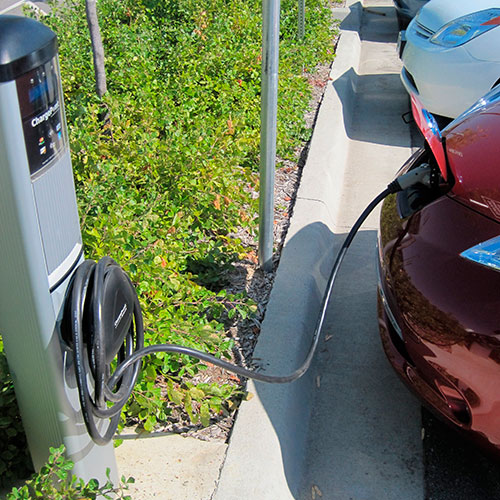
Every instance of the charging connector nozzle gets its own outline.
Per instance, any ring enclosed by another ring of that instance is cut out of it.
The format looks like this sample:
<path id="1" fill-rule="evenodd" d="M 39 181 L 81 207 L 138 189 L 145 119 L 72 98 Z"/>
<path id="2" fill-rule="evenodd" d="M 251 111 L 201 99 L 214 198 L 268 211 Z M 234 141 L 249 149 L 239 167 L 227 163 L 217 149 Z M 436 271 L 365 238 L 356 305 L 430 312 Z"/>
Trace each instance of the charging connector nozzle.
<path id="1" fill-rule="evenodd" d="M 421 165 L 400 176 L 388 185 L 388 188 L 391 193 L 395 193 L 406 189 L 412 186 L 417 184 L 421 184 L 428 187 L 431 187 L 431 168 L 429 164 L 425 163 Z"/>

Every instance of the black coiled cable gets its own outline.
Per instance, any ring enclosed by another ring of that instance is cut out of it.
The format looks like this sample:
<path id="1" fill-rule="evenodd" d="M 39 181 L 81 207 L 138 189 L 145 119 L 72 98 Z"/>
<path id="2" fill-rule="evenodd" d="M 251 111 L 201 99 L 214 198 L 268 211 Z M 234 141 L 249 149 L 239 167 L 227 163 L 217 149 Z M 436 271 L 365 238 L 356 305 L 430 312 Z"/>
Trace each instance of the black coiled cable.
<path id="1" fill-rule="evenodd" d="M 74 351 L 75 369 L 83 417 L 89 434 L 95 443 L 102 445 L 111 440 L 117 428 L 121 410 L 128 400 L 137 378 L 142 358 L 152 353 L 167 352 L 188 355 L 213 364 L 241 376 L 269 383 L 289 383 L 301 377 L 310 366 L 318 344 L 328 305 L 339 268 L 355 235 L 364 221 L 371 212 L 387 195 L 401 188 L 391 184 L 367 206 L 350 231 L 338 254 L 328 280 L 309 350 L 302 365 L 289 375 L 281 376 L 268 375 L 250 370 L 222 360 L 212 355 L 180 345 L 164 344 L 143 347 L 144 337 L 142 316 L 136 292 L 128 276 L 111 258 L 105 257 L 97 262 L 87 260 L 77 268 L 69 287 L 66 302 L 66 315 L 71 318 L 70 334 L 65 337 Z M 113 346 L 113 339 L 109 339 L 111 327 L 106 331 L 105 320 L 105 285 L 112 277 L 121 281 L 120 285 L 129 297 L 128 303 L 134 311 L 129 311 L 130 323 L 126 332 L 116 338 L 121 341 L 119 346 Z M 98 422 L 109 418 L 109 423 L 103 432 L 98 427 Z M 112 360 L 116 358 L 116 369 L 112 372 Z"/>
<path id="2" fill-rule="evenodd" d="M 133 286 L 128 277 L 111 258 L 105 257 L 97 262 L 85 260 L 76 270 L 69 286 L 66 301 L 66 318 L 70 318 L 70 325 L 66 325 L 71 331 L 69 342 L 73 350 L 75 371 L 83 417 L 89 434 L 96 444 L 103 445 L 111 440 L 118 426 L 121 410 L 126 403 L 134 387 L 141 365 L 140 361 L 128 365 L 112 386 L 108 385 L 111 374 L 111 365 L 105 351 L 106 341 L 106 333 L 102 319 L 103 315 L 103 294 L 105 281 L 111 270 L 119 269 L 128 284 L 133 291 L 133 320 L 127 332 L 123 343 L 116 354 L 116 359 L 118 366 L 131 357 L 135 351 L 139 353 L 144 343 L 144 334 L 142 316 L 138 299 Z M 111 419 L 105 431 L 99 429 L 97 423 L 103 419 Z"/>

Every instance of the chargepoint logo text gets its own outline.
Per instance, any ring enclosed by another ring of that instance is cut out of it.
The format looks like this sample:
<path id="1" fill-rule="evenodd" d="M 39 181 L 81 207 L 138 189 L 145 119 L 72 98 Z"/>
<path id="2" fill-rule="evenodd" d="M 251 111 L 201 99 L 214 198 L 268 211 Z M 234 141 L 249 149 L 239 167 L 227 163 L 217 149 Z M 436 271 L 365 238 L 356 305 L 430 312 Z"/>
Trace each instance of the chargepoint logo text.
<path id="1" fill-rule="evenodd" d="M 34 128 L 38 126 L 39 124 L 44 122 L 50 119 L 53 115 L 59 111 L 60 107 L 59 101 L 58 101 L 53 105 L 46 111 L 42 114 L 36 117 L 31 120 L 31 126 Z"/>
<path id="2" fill-rule="evenodd" d="M 118 326 L 123 317 L 127 311 L 127 304 L 125 303 L 122 308 L 117 318 L 115 319 L 114 324 L 114 325 L 115 330 Z"/>

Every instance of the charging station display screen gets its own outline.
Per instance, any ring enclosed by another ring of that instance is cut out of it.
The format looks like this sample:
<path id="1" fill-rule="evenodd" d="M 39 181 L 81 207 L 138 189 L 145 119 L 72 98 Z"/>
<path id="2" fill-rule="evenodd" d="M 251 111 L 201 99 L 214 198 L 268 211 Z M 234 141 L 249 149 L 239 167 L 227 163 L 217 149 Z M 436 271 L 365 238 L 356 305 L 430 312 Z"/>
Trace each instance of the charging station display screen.
<path id="1" fill-rule="evenodd" d="M 61 99 L 57 58 L 55 56 L 52 60 L 23 75 L 16 80 L 17 89 L 27 152 L 31 175 L 35 174 L 57 157 L 64 149 L 66 142 Z"/>

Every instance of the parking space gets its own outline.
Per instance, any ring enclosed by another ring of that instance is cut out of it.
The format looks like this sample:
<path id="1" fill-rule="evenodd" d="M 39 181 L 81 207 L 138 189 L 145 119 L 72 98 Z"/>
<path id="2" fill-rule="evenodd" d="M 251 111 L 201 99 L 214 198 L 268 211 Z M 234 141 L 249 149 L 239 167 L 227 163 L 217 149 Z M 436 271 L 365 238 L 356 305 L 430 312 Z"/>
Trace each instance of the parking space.
<path id="1" fill-rule="evenodd" d="M 420 406 L 395 376 L 384 355 L 378 335 L 376 308 L 377 279 L 375 265 L 378 212 L 372 215 L 357 236 L 342 268 L 330 307 L 323 344 L 319 350 L 306 476 L 301 498 L 309 498 L 320 490 L 324 499 L 390 499 L 421 500 L 423 496 L 423 470 L 421 437 Z M 355 90 L 352 116 L 344 116 L 348 143 L 347 162 L 336 222 L 337 246 L 366 205 L 384 188 L 411 151 L 410 129 L 402 123 L 401 116 L 408 108 L 408 99 L 399 79 L 400 63 L 396 54 L 397 19 L 389 1 L 365 4 L 360 35 L 361 51 L 359 66 L 352 69 Z"/>
<path id="2" fill-rule="evenodd" d="M 47 13 L 50 9 L 47 3 L 43 1 L 39 0 L 0 0 L 0 14 L 17 15 L 22 15 L 25 8 L 30 8 Z"/>
<path id="3" fill-rule="evenodd" d="M 382 349 L 377 328 L 376 298 L 377 280 L 375 265 L 377 214 L 373 214 L 357 236 L 343 266 L 330 306 L 323 342 L 319 349 L 315 375 L 315 390 L 309 439 L 307 467 L 300 498 L 339 499 L 472 500 L 500 498 L 498 464 L 467 444 L 460 436 L 422 409 L 420 403 L 399 380 L 387 361 Z M 397 24 L 391 1 L 365 1 L 360 35 L 361 51 L 359 67 L 351 70 L 354 92 L 353 108 L 344 107 L 344 122 L 348 143 L 347 160 L 336 221 L 336 248 L 369 201 L 383 188 L 414 149 L 423 143 L 418 131 L 402 122 L 401 115 L 409 110 L 408 96 L 399 79 L 401 64 L 396 55 Z"/>

